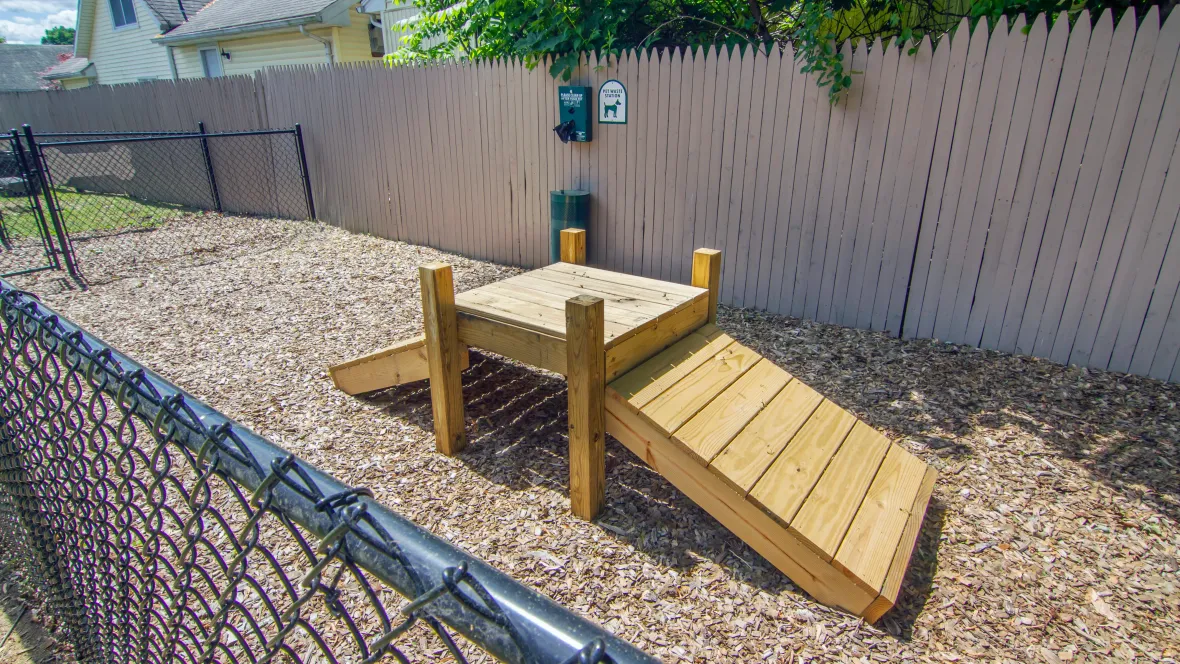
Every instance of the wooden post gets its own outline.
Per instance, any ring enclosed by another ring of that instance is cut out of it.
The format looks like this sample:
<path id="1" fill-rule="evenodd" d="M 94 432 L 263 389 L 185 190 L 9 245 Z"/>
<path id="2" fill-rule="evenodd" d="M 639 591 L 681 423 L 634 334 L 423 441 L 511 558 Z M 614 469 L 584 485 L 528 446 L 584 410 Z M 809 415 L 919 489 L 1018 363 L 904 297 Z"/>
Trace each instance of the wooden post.
<path id="1" fill-rule="evenodd" d="M 586 231 L 582 229 L 565 229 L 561 231 L 560 246 L 560 254 L 561 262 L 570 263 L 580 265 L 586 265 Z"/>
<path id="2" fill-rule="evenodd" d="M 572 514 L 591 521 L 598 515 L 604 500 L 605 468 L 604 450 L 605 409 L 604 301 L 600 298 L 584 295 L 566 300 L 566 328 L 570 470 L 570 497 Z"/>
<path id="3" fill-rule="evenodd" d="M 719 289 L 721 274 L 721 254 L 720 250 L 700 248 L 694 252 L 692 270 L 692 286 L 709 289 L 709 323 L 715 323 L 717 319 L 717 313 Z"/>
<path id="4" fill-rule="evenodd" d="M 427 359 L 429 370 L 436 448 L 449 457 L 461 451 L 466 445 L 464 414 L 460 374 L 463 348 L 459 342 L 452 271 L 451 266 L 440 262 L 419 266 Z"/>

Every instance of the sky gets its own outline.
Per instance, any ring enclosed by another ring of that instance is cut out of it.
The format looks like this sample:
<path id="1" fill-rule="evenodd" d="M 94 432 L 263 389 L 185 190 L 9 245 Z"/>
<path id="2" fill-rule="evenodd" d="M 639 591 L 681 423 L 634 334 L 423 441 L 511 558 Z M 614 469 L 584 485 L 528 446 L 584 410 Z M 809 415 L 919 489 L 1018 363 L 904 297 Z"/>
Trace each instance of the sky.
<path id="1" fill-rule="evenodd" d="M 48 28 L 57 26 L 74 27 L 76 14 L 76 0 L 0 0 L 0 36 L 5 37 L 8 43 L 38 43 Z"/>

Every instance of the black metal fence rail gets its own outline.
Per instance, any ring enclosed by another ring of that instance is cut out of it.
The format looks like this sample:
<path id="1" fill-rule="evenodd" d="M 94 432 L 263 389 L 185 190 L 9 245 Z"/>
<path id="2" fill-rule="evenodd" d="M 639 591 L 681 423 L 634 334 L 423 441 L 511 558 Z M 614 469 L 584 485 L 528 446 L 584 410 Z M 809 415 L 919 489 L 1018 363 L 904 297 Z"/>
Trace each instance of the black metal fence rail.
<path id="1" fill-rule="evenodd" d="M 655 662 L 649 656 L 376 503 L 368 491 L 343 485 L 231 420 L 89 334 L 23 292 L 0 281 L 0 556 L 15 556 L 39 584 L 51 614 L 60 620 L 80 662 L 375 662 L 385 657 L 404 663 L 413 657 L 462 660 L 471 646 L 455 643 L 451 630 L 506 662 Z M 395 610 L 393 590 L 411 601 Z"/>

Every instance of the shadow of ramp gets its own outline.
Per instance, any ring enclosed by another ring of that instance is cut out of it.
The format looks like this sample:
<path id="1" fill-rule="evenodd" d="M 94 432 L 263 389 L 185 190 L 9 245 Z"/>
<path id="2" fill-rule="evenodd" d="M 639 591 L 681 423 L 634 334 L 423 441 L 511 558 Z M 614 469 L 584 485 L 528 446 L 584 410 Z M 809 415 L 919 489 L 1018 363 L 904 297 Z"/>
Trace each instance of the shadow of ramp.
<path id="1" fill-rule="evenodd" d="M 542 486 L 568 497 L 568 456 L 566 384 L 562 376 L 534 370 L 495 356 L 471 350 L 471 366 L 462 376 L 469 445 L 456 458 L 490 481 L 515 491 L 526 491 Z M 774 566 L 609 434 L 606 446 L 606 485 L 604 510 L 595 523 L 625 545 L 630 545 L 654 562 L 685 574 L 707 560 L 723 568 L 733 580 L 749 584 L 769 594 L 801 590 Z M 428 431 L 433 430 L 430 391 L 426 380 L 360 396 L 362 400 L 381 407 L 383 412 Z"/>

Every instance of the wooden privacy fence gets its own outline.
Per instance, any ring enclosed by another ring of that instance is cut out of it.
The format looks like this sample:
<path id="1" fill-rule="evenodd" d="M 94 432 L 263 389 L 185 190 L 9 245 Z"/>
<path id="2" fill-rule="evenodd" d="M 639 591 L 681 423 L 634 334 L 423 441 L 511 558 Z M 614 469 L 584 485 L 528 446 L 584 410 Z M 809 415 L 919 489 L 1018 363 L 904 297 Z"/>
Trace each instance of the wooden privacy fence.
<path id="1" fill-rule="evenodd" d="M 572 82 L 595 86 L 617 78 L 630 92 L 627 125 L 595 125 L 592 143 L 561 145 L 551 130 L 557 123 L 556 83 L 545 70 L 510 61 L 394 69 L 356 66 L 276 68 L 245 77 L 6 95 L 0 101 L 0 118 L 9 125 L 30 120 L 45 129 L 177 129 L 204 120 L 211 131 L 304 125 L 318 216 L 347 229 L 429 245 L 500 262 L 536 267 L 548 262 L 548 191 L 567 187 L 592 190 L 590 263 L 667 280 L 687 281 L 694 247 L 715 247 L 725 251 L 722 302 L 913 337 L 928 337 L 1174 380 L 1180 379 L 1180 238 L 1172 238 L 1180 208 L 1180 71 L 1180 20 L 1173 14 L 1162 28 L 1154 7 L 1138 24 L 1130 12 L 1116 26 L 1108 11 L 1092 24 L 1084 12 L 1072 29 L 1064 17 L 1048 29 L 1044 18 L 970 32 L 966 22 L 934 48 L 924 40 L 913 54 L 877 43 L 841 49 L 856 74 L 851 91 L 835 105 L 795 64 L 791 50 L 638 52 L 600 62 L 591 55 Z"/>

